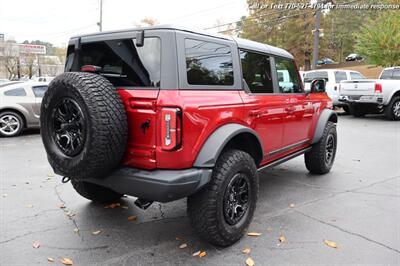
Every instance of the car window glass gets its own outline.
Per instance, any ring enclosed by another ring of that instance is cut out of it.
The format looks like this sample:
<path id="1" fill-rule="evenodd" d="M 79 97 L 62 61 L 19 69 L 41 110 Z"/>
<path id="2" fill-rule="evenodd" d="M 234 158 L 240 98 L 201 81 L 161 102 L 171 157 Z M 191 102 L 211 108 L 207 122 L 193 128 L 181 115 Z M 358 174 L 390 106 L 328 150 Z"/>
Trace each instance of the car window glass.
<path id="1" fill-rule="evenodd" d="M 317 79 L 325 79 L 327 83 L 328 81 L 329 83 L 328 72 L 324 71 L 312 71 L 314 72 L 309 72 L 305 74 L 304 78 L 304 82 L 306 83 L 310 83 L 312 80 Z"/>
<path id="2" fill-rule="evenodd" d="M 14 88 L 16 89 L 11 89 L 4 92 L 4 95 L 7 96 L 26 96 L 26 92 L 24 88 Z"/>
<path id="3" fill-rule="evenodd" d="M 34 93 L 35 97 L 41 98 L 45 95 L 44 94 L 47 90 L 48 86 L 36 86 L 32 87 L 32 89 Z"/>
<path id="4" fill-rule="evenodd" d="M 186 68 L 187 74 L 187 80 L 189 84 L 194 85 L 233 85 L 234 81 L 233 68 L 232 53 L 229 46 L 217 43 L 191 39 L 185 39 Z"/>
<path id="5" fill-rule="evenodd" d="M 88 65 L 93 65 L 101 67 L 100 73 L 104 76 L 115 86 L 160 87 L 161 59 L 161 42 L 159 38 L 155 37 L 146 37 L 142 47 L 135 46 L 135 39 L 115 40 L 82 44 L 82 62 L 81 66 Z"/>
<path id="6" fill-rule="evenodd" d="M 292 60 L 280 58 L 275 58 L 275 62 L 278 79 L 280 75 L 282 78 L 278 81 L 279 89 L 280 93 L 302 93 L 303 91 L 302 87 L 302 83 L 300 80 L 294 61 Z"/>
<path id="7" fill-rule="evenodd" d="M 356 72 L 350 72 L 350 76 L 352 80 L 357 79 L 364 79 L 366 78 L 362 75 Z"/>
<path id="8" fill-rule="evenodd" d="M 240 55 L 243 75 L 243 78 L 247 85 L 249 89 L 252 93 L 273 93 L 273 84 L 271 72 L 270 57 L 265 55 L 244 51 L 240 51 Z"/>
<path id="9" fill-rule="evenodd" d="M 393 70 L 391 69 L 387 69 L 389 70 L 384 70 L 381 75 L 380 79 L 391 79 L 393 74 Z"/>
<path id="10" fill-rule="evenodd" d="M 392 79 L 399 80 L 400 80 L 400 69 L 395 69 L 394 68 L 393 73 Z"/>
<path id="11" fill-rule="evenodd" d="M 340 71 L 336 71 L 335 74 L 335 83 L 340 83 L 340 81 L 345 80 L 347 80 L 347 77 L 346 72 Z"/>

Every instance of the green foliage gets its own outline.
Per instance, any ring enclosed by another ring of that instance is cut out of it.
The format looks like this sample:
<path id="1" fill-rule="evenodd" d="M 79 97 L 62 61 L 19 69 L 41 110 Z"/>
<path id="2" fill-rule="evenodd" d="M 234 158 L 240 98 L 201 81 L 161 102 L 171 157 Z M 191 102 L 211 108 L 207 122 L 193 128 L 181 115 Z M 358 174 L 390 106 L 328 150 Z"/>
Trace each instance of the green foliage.
<path id="1" fill-rule="evenodd" d="M 356 49 L 360 54 L 367 56 L 367 61 L 373 64 L 383 66 L 389 66 L 400 65 L 400 15 L 396 10 L 391 12 L 386 12 L 381 14 L 374 19 L 370 19 L 361 29 L 360 33 L 354 34 L 357 40 Z"/>

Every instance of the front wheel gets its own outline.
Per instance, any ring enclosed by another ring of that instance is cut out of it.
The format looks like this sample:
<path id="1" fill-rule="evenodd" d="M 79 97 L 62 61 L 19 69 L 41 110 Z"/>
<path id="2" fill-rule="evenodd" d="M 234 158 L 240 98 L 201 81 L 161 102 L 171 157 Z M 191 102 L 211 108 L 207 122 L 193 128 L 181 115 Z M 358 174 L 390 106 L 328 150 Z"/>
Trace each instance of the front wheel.
<path id="1" fill-rule="evenodd" d="M 20 134 L 24 126 L 24 121 L 21 116 L 17 113 L 10 111 L 7 111 L 0 113 L 0 136 L 9 137 L 18 136 L 16 135 Z"/>
<path id="2" fill-rule="evenodd" d="M 191 223 L 195 231 L 204 239 L 215 245 L 222 246 L 227 246 L 231 245 L 240 239 L 249 225 L 252 219 L 255 210 L 259 187 L 258 180 L 257 169 L 254 160 L 248 153 L 238 150 L 228 150 L 221 155 L 214 168 L 211 180 L 206 187 L 188 198 L 188 215 Z"/>
<path id="3" fill-rule="evenodd" d="M 332 122 L 328 121 L 327 125 L 325 127 L 321 140 L 312 147 L 311 151 L 305 153 L 305 164 L 310 173 L 315 174 L 324 174 L 329 172 L 333 165 L 336 153 L 337 145 L 337 138 L 336 125 Z"/>

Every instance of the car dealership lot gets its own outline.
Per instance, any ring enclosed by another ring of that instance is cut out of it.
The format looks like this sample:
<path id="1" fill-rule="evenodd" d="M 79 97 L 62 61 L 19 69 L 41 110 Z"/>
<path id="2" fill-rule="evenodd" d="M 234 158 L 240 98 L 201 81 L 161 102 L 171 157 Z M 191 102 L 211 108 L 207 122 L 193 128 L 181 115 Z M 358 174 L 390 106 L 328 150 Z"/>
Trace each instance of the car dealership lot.
<path id="1" fill-rule="evenodd" d="M 134 198 L 124 198 L 116 208 L 107 208 L 103 205 L 93 204 L 78 195 L 69 184 L 62 184 L 59 176 L 53 174 L 47 161 L 38 131 L 25 132 L 21 137 L 0 139 L 1 210 L 0 235 L 0 265 L 50 264 L 46 258 L 53 258 L 58 265 L 62 257 L 73 259 L 74 265 L 191 264 L 224 265 L 231 264 L 244 265 L 247 257 L 251 257 L 257 265 L 292 264 L 400 264 L 400 123 L 386 120 L 379 116 L 369 116 L 360 119 L 349 116 L 340 116 L 338 126 L 339 145 L 335 164 L 331 172 L 324 176 L 311 176 L 306 172 L 303 156 L 260 174 L 260 196 L 255 216 L 248 231 L 262 233 L 257 237 L 245 236 L 242 240 L 228 248 L 217 248 L 199 240 L 193 233 L 186 216 L 186 199 L 164 204 L 154 203 L 146 212 L 134 207 Z M 207 255 L 201 258 L 191 256 L 198 250 L 206 251 Z M 323 240 L 329 240 L 337 243 L 338 249 L 327 246 Z M 247 247 L 251 249 L 249 255 L 242 254 L 242 250 Z M 128 220 L 128 216 L 136 216 L 137 220 Z M 32 247 L 34 242 L 40 244 L 39 248 Z M 186 248 L 178 248 L 183 243 L 187 244 Z M 285 238 L 285 242 L 278 241 L 281 236 Z"/>

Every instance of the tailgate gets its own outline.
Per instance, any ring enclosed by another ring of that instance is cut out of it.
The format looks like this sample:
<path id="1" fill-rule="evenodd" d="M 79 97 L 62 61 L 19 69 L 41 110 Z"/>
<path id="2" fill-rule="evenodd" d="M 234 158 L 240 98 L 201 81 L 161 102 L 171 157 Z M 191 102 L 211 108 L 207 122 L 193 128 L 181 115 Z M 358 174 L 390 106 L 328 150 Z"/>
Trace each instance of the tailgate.
<path id="1" fill-rule="evenodd" d="M 341 81 L 340 86 L 340 95 L 347 96 L 355 96 L 370 95 L 374 95 L 375 93 L 375 83 L 377 83 L 373 80 L 351 80 L 346 81 Z"/>

